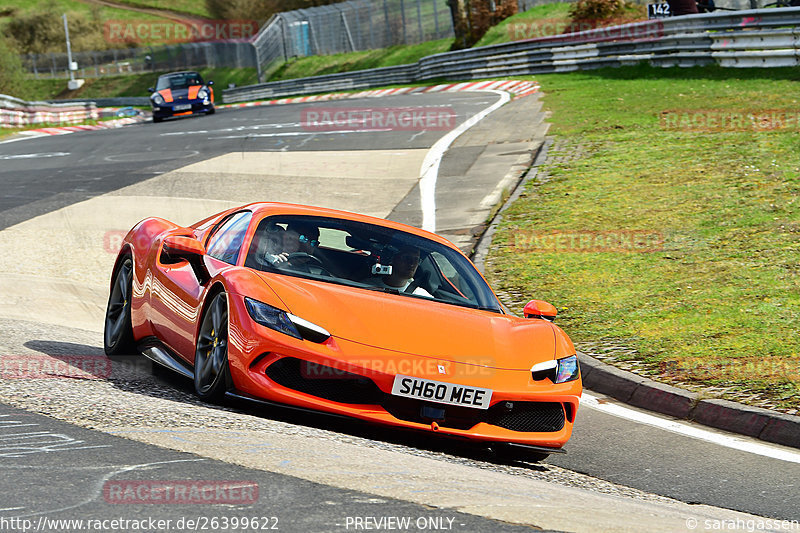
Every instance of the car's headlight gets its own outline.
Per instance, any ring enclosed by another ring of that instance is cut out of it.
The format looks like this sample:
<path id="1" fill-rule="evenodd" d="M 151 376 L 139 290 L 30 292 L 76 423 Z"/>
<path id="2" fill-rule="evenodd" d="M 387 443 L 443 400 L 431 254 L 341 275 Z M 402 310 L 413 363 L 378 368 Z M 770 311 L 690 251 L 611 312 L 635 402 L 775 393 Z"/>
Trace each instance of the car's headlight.
<path id="1" fill-rule="evenodd" d="M 160 106 L 164 104 L 165 102 L 164 98 L 159 94 L 155 94 L 153 97 L 153 101 L 155 104 Z"/>
<path id="2" fill-rule="evenodd" d="M 539 381 L 548 378 L 554 383 L 562 383 L 572 381 L 577 379 L 579 375 L 579 365 L 577 355 L 573 355 L 565 358 L 538 363 L 531 368 L 532 377 L 535 381 Z"/>
<path id="3" fill-rule="evenodd" d="M 560 359 L 556 362 L 558 363 L 556 375 L 555 383 L 562 383 L 575 380 L 579 377 L 579 365 L 577 355 L 573 355 L 568 357 Z"/>
<path id="4" fill-rule="evenodd" d="M 204 88 L 203 88 L 198 91 L 197 96 L 200 99 L 206 99 L 209 95 L 208 91 Z"/>
<path id="5" fill-rule="evenodd" d="M 331 335 L 325 329 L 310 322 L 287 312 L 251 298 L 245 297 L 245 303 L 250 317 L 259 324 L 274 330 L 299 339 L 303 339 L 318 343 L 325 342 Z"/>

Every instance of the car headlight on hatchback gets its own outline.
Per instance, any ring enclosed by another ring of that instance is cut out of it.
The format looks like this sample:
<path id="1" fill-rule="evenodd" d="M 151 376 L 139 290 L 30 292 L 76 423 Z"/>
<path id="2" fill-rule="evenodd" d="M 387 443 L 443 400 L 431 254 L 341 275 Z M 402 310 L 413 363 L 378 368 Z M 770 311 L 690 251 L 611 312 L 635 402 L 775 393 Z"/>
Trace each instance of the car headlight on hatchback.
<path id="1" fill-rule="evenodd" d="M 323 343 L 332 335 L 324 329 L 313 323 L 275 307 L 245 296 L 245 303 L 250 317 L 256 322 L 261 325 L 293 337 L 317 343 Z"/>
<path id="2" fill-rule="evenodd" d="M 207 89 L 203 88 L 198 91 L 197 96 L 200 99 L 204 99 L 208 98 L 209 94 Z"/>
<path id="3" fill-rule="evenodd" d="M 165 102 L 164 98 L 159 94 L 155 94 L 153 97 L 153 101 L 156 105 L 160 106 L 164 104 Z"/>
<path id="4" fill-rule="evenodd" d="M 538 381 L 548 378 L 555 384 L 573 381 L 578 378 L 580 373 L 577 355 L 573 355 L 568 357 L 556 360 L 547 361 L 533 365 L 531 371 L 533 380 Z"/>

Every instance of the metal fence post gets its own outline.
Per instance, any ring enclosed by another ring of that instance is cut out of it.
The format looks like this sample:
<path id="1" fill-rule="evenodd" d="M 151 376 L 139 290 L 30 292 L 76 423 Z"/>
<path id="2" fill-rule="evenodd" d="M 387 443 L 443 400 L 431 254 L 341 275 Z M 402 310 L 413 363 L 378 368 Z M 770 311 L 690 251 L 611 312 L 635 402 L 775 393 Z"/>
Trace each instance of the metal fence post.
<path id="1" fill-rule="evenodd" d="M 403 41 L 402 39 L 403 44 L 407 44 L 407 36 L 406 19 L 405 10 L 404 6 L 405 2 L 404 0 L 400 0 L 401 16 L 401 23 L 402 27 Z"/>
<path id="2" fill-rule="evenodd" d="M 350 46 L 351 52 L 356 50 L 352 35 L 349 28 L 344 10 L 340 12 L 341 19 L 343 23 L 346 34 Z"/>
<path id="3" fill-rule="evenodd" d="M 393 43 L 393 39 L 390 24 L 389 14 L 388 9 L 387 0 L 383 0 L 384 16 L 385 25 L 386 41 L 383 46 L 386 47 L 390 46 L 395 43 Z"/>
<path id="4" fill-rule="evenodd" d="M 421 0 L 416 0 L 416 5 L 418 24 L 419 35 L 418 36 L 419 42 L 424 42 L 425 39 L 423 29 L 421 9 Z"/>
<path id="5" fill-rule="evenodd" d="M 439 39 L 440 37 L 439 23 L 438 14 L 438 9 L 436 3 L 437 0 L 431 0 L 432 5 L 433 9 L 434 22 L 435 32 L 434 39 Z"/>

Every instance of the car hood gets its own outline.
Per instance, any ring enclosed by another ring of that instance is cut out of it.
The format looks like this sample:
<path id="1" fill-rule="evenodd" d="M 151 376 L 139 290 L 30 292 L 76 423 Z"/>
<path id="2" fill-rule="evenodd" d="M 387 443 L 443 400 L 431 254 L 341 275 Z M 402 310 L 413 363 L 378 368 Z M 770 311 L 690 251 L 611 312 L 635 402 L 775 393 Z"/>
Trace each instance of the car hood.
<path id="1" fill-rule="evenodd" d="M 526 319 L 405 296 L 379 292 L 293 277 L 259 272 L 260 277 L 270 286 L 284 303 L 289 312 L 324 328 L 337 338 L 381 349 L 456 362 L 463 362 L 501 369 L 529 370 L 534 363 L 553 359 L 556 351 L 556 328 L 548 322 L 535 319 Z"/>
<path id="2" fill-rule="evenodd" d="M 166 89 L 157 92 L 163 96 L 166 102 L 190 99 L 196 99 L 199 91 L 202 86 L 198 85 L 196 86 L 192 86 L 188 88 L 178 89 Z"/>

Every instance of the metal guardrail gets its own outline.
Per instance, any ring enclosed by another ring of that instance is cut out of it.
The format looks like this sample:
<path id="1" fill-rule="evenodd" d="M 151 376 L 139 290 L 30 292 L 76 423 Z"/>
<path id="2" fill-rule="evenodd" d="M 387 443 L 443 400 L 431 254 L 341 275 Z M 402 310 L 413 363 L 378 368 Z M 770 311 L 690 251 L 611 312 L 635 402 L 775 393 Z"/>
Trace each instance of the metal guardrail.
<path id="1" fill-rule="evenodd" d="M 74 102 L 68 103 L 28 102 L 9 96 L 0 94 L 0 126 L 18 127 L 39 124 L 68 124 L 85 122 L 87 120 L 97 120 L 100 116 L 95 102 Z"/>
<path id="2" fill-rule="evenodd" d="M 234 102 L 317 93 L 331 90 L 364 89 L 396 84 L 405 84 L 438 79 L 461 80 L 524 75 L 626 65 L 646 61 L 655 66 L 690 66 L 716 63 L 725 67 L 763 67 L 794 66 L 800 64 L 800 8 L 779 8 L 680 16 L 656 21 L 648 21 L 536 39 L 512 42 L 428 56 L 413 64 L 267 83 L 223 90 L 223 102 Z"/>
<path id="3" fill-rule="evenodd" d="M 81 103 L 93 102 L 98 108 L 105 108 L 137 106 L 150 106 L 150 98 L 145 96 L 146 97 L 125 97 L 103 98 L 97 98 L 89 100 L 83 99 L 48 100 L 47 103 L 53 104 L 60 103 L 83 104 Z"/>

